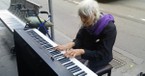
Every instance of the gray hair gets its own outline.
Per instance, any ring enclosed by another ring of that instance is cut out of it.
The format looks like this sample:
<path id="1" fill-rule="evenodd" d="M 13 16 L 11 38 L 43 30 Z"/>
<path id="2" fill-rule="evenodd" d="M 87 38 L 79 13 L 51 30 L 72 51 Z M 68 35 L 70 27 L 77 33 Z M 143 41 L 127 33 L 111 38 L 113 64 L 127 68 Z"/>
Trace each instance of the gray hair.
<path id="1" fill-rule="evenodd" d="M 84 1 L 80 2 L 78 12 L 79 15 L 82 15 L 88 17 L 93 17 L 91 16 L 95 14 L 96 16 L 96 18 L 94 19 L 98 20 L 101 14 L 100 13 L 98 2 L 94 0 L 82 0 Z"/>

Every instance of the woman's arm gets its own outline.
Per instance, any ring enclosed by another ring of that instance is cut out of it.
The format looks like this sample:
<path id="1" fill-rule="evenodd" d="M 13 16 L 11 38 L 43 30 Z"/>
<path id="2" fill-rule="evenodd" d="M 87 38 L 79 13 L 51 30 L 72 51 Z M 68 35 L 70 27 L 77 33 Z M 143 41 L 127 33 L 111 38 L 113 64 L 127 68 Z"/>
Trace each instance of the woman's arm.
<path id="1" fill-rule="evenodd" d="M 111 57 L 112 57 L 112 49 L 116 38 L 116 34 L 117 34 L 116 28 L 114 24 L 115 23 L 110 22 L 104 29 L 104 30 L 100 33 L 102 36 L 100 40 L 99 45 L 95 46 L 98 48 L 95 50 L 84 49 L 85 52 L 84 53 L 82 56 L 82 58 L 89 60 L 93 60 L 98 58 Z"/>
<path id="2" fill-rule="evenodd" d="M 56 47 L 54 47 L 58 50 L 62 50 L 60 51 L 67 50 L 68 50 L 72 48 L 79 48 L 81 45 L 82 33 L 81 35 L 82 31 L 82 28 L 80 28 L 77 34 L 75 39 L 73 41 L 63 45 L 59 45 Z"/>
<path id="3" fill-rule="evenodd" d="M 76 44 L 73 46 L 73 49 L 77 49 L 81 48 L 82 44 L 83 34 L 83 28 L 85 27 L 81 27 L 78 32 L 75 39 L 72 41 Z"/>

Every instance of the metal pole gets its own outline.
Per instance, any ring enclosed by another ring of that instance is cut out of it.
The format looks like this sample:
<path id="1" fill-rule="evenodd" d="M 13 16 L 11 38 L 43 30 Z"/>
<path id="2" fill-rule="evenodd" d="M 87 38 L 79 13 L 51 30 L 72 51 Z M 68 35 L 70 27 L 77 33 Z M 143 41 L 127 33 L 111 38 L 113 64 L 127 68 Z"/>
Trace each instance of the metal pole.
<path id="1" fill-rule="evenodd" d="M 53 17 L 52 4 L 52 0 L 48 0 L 48 4 L 49 12 L 51 15 L 50 21 L 53 23 Z M 52 26 L 51 28 L 50 26 L 51 32 L 51 37 L 53 41 L 54 39 L 54 26 Z"/>

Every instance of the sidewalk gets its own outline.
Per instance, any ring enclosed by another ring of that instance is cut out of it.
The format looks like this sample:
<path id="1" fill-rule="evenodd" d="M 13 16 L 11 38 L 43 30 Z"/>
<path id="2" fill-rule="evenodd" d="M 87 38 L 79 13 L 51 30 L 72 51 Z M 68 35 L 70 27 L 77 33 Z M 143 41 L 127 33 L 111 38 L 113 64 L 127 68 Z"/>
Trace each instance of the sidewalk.
<path id="1" fill-rule="evenodd" d="M 12 36 L 9 31 L 5 26 L 4 24 L 3 26 L 3 22 L 2 24 L 0 20 L 0 33 L 1 31 L 0 36 L 0 76 L 17 76 L 17 69 L 16 60 L 15 56 L 14 56 L 10 53 L 10 49 L 13 45 L 13 41 L 12 38 L 11 40 Z"/>
<path id="2" fill-rule="evenodd" d="M 10 52 L 10 50 L 13 45 L 12 35 L 2 22 L 0 20 L 0 76 L 18 76 L 17 73 L 17 67 L 15 55 L 14 57 Z M 9 5 L 9 1 L 11 0 L 1 0 L 0 3 L 0 10 L 3 10 L 8 9 Z"/>

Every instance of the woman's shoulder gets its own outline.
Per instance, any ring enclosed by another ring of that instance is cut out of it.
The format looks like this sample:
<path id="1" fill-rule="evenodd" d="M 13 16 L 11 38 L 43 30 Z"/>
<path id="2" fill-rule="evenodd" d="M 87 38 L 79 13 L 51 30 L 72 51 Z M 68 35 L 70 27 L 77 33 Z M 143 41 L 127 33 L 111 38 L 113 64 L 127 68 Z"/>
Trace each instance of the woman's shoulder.
<path id="1" fill-rule="evenodd" d="M 115 26 L 114 22 L 110 21 L 105 28 L 108 29 L 116 29 L 116 24 Z"/>
<path id="2" fill-rule="evenodd" d="M 106 34 L 113 35 L 114 32 L 114 35 L 117 31 L 116 26 L 112 21 L 110 21 L 107 26 L 103 29 L 102 34 Z"/>

